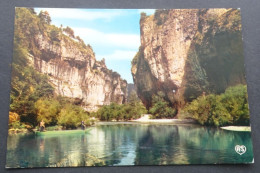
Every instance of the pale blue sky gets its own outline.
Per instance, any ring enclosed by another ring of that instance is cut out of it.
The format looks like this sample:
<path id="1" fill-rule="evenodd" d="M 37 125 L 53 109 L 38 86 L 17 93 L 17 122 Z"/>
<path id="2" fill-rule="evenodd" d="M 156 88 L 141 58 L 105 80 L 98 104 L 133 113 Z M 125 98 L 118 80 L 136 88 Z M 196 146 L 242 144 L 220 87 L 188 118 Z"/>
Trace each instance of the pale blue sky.
<path id="1" fill-rule="evenodd" d="M 141 12 L 145 12 L 149 15 L 154 13 L 154 9 L 81 9 L 49 8 L 35 8 L 35 10 L 38 14 L 41 10 L 48 11 L 50 15 L 52 20 L 52 24 L 58 26 L 63 25 L 63 27 L 70 26 L 74 31 L 76 36 L 80 36 L 86 44 L 90 44 L 95 52 L 97 61 L 105 58 L 107 67 L 119 73 L 123 79 L 127 79 L 128 83 L 133 83 L 131 72 L 131 61 L 134 56 L 138 50 L 140 45 L 140 32 L 139 21 Z"/>

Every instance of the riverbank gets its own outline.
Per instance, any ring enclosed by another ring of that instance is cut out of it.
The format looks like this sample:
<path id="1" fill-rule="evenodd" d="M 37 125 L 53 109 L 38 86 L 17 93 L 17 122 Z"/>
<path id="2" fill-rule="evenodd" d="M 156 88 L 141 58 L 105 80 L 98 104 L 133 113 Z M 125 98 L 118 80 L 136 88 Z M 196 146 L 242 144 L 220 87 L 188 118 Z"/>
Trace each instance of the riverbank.
<path id="1" fill-rule="evenodd" d="M 15 134 L 22 133 L 26 133 L 31 132 L 29 130 L 25 128 L 20 129 L 16 129 L 10 128 L 12 129 L 8 129 L 8 134 Z"/>
<path id="2" fill-rule="evenodd" d="M 238 131 L 247 132 L 251 132 L 251 127 L 249 126 L 225 126 L 223 127 L 219 127 L 222 129 L 232 131 Z"/>
<path id="3" fill-rule="evenodd" d="M 151 115 L 147 114 L 143 115 L 141 118 L 134 120 L 129 120 L 132 122 L 147 123 L 163 123 L 178 124 L 196 124 L 198 123 L 194 120 L 190 119 L 150 119 Z"/>

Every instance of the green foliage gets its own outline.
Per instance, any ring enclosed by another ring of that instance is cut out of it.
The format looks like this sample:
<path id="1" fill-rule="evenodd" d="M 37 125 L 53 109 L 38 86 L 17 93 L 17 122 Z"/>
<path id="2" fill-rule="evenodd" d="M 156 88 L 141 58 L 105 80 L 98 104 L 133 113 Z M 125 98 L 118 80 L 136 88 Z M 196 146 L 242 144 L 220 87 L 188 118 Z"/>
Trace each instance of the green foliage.
<path id="1" fill-rule="evenodd" d="M 70 36 L 70 37 L 74 38 L 75 37 L 74 32 L 71 28 L 67 26 L 67 27 L 62 30 Z"/>
<path id="2" fill-rule="evenodd" d="M 54 128 L 47 128 L 50 130 L 60 129 L 60 125 L 61 126 L 68 129 L 80 127 L 81 121 L 84 121 L 85 125 L 90 125 L 94 123 L 89 119 L 88 113 L 85 112 L 84 109 L 79 106 L 75 105 L 75 100 L 69 98 L 58 96 L 59 97 L 47 98 L 42 98 L 38 100 L 35 104 L 36 112 L 37 116 L 37 120 L 39 123 L 42 119 L 46 124 L 46 126 L 51 126 Z"/>
<path id="3" fill-rule="evenodd" d="M 193 68 L 188 74 L 189 76 L 187 80 L 193 79 L 197 81 L 196 83 L 204 86 L 208 89 L 208 93 L 214 93 L 219 94 L 224 92 L 229 86 L 233 86 L 237 84 L 246 84 L 245 78 L 243 49 L 241 27 L 240 15 L 239 10 L 235 9 L 236 10 L 230 10 L 224 14 L 220 16 L 216 16 L 216 14 L 208 14 L 204 20 L 203 15 L 200 16 L 202 22 L 200 22 L 198 27 L 201 28 L 196 34 L 192 41 L 192 45 L 189 51 L 188 60 L 190 61 L 190 65 L 185 69 L 190 70 L 187 68 Z M 209 23 L 209 27 L 206 32 L 201 29 L 204 28 L 204 21 Z M 198 87 L 190 87 L 190 89 L 195 89 L 194 93 Z M 200 69 L 192 66 L 197 66 L 201 68 Z M 197 69 L 197 72 L 193 71 Z M 204 75 L 207 78 L 203 78 Z M 201 92 L 197 92 L 197 93 L 201 94 Z M 195 62 L 196 58 L 198 60 Z"/>
<path id="4" fill-rule="evenodd" d="M 247 93 L 246 86 L 242 85 L 236 85 L 238 86 L 228 88 L 223 94 L 219 95 L 209 94 L 211 95 L 203 96 L 199 97 L 193 101 L 185 107 L 184 111 L 190 113 L 191 117 L 197 120 L 200 124 L 205 125 L 223 126 L 228 125 L 249 125 L 249 114 L 247 97 Z"/>
<path id="5" fill-rule="evenodd" d="M 40 19 L 42 23 L 49 24 L 51 23 L 51 19 L 49 13 L 46 11 L 40 11 L 39 16 Z"/>
<path id="6" fill-rule="evenodd" d="M 53 125 L 57 124 L 57 115 L 59 114 L 61 107 L 60 103 L 56 100 L 52 99 L 42 98 L 35 103 L 35 107 L 37 116 L 37 121 L 39 122 L 43 120 L 44 121 L 46 125 Z"/>
<path id="7" fill-rule="evenodd" d="M 12 72 L 12 78 L 11 82 L 12 88 L 11 87 L 10 106 L 10 111 L 18 113 L 21 117 L 21 121 L 28 122 L 33 125 L 36 125 L 37 123 L 34 104 L 39 98 L 44 96 L 48 97 L 52 96 L 53 92 L 53 88 L 48 82 L 48 78 L 33 69 L 33 67 L 29 65 L 33 62 L 29 59 L 34 55 L 40 54 L 39 53 L 35 45 L 33 35 L 39 33 L 43 27 L 38 16 L 35 14 L 34 10 L 26 8 L 16 8 L 15 24 L 14 45 L 13 55 Z"/>
<path id="8" fill-rule="evenodd" d="M 53 25 L 49 26 L 50 29 L 49 36 L 51 40 L 54 44 L 57 44 L 60 45 L 58 44 L 61 40 L 61 33 L 60 29 Z"/>
<path id="9" fill-rule="evenodd" d="M 31 123 L 32 125 L 36 125 L 37 123 L 34 104 L 39 98 L 44 96 L 48 97 L 52 96 L 53 92 L 53 88 L 48 82 L 47 77 L 35 71 L 32 67 L 28 66 L 24 67 L 19 64 L 16 64 L 17 61 L 20 62 L 26 62 L 26 58 L 21 56 L 22 52 L 20 55 L 15 58 L 22 58 L 14 61 L 12 66 L 13 68 L 11 85 L 12 85 L 10 97 L 10 111 L 18 113 L 21 117 L 21 120 L 24 121 Z M 18 52 L 14 52 L 14 57 L 16 53 L 19 53 L 19 50 Z"/>
<path id="10" fill-rule="evenodd" d="M 43 120 L 47 126 L 61 124 L 65 127 L 75 128 L 84 118 L 86 125 L 91 123 L 83 109 L 79 106 L 75 106 L 75 100 L 57 96 L 56 98 L 54 95 L 54 88 L 49 84 L 48 76 L 37 72 L 33 67 L 33 58 L 38 57 L 43 58 L 44 54 L 40 51 L 36 37 L 36 36 L 40 35 L 55 45 L 59 46 L 61 39 L 67 39 L 68 42 L 75 45 L 85 53 L 93 53 L 91 46 L 87 47 L 82 40 L 78 37 L 79 42 L 75 41 L 67 36 L 62 34 L 62 25 L 60 29 L 54 25 L 50 25 L 51 19 L 47 11 L 41 11 L 38 16 L 32 8 L 16 8 L 15 19 L 14 46 L 13 55 L 11 88 L 10 101 L 10 111 L 16 114 L 20 118 L 9 123 L 10 127 L 11 128 L 38 126 L 39 121 Z M 74 31 L 68 27 L 64 29 L 74 38 Z M 64 114 L 69 109 L 73 111 L 69 114 Z M 68 119 L 72 119 L 72 123 L 68 122 Z M 69 107 L 67 109 L 63 108 L 67 106 Z"/>
<path id="11" fill-rule="evenodd" d="M 198 31 L 192 41 L 191 47 L 190 47 L 185 67 L 185 75 L 184 77 L 187 82 L 185 84 L 184 98 L 186 102 L 190 102 L 200 96 L 204 92 L 210 94 L 210 93 L 219 94 L 223 93 L 229 86 L 233 86 L 239 84 L 246 84 L 245 78 L 243 50 L 241 36 L 241 23 L 239 10 L 235 9 L 227 12 L 220 16 L 214 13 L 205 15 L 208 12 L 203 10 L 199 11 L 200 21 L 198 24 Z M 205 23 L 208 23 L 209 29 L 202 31 L 205 26 Z"/>
<path id="12" fill-rule="evenodd" d="M 155 118 L 173 118 L 176 114 L 176 110 L 170 107 L 168 102 L 164 100 L 164 94 L 161 92 L 159 92 L 158 95 L 153 95 L 152 100 L 152 106 L 149 110 L 149 111 L 154 117 Z"/>
<path id="13" fill-rule="evenodd" d="M 228 113 L 228 112 L 225 108 L 221 102 L 221 98 L 215 95 L 212 94 L 207 96 L 202 96 L 192 102 L 187 108 L 189 113 L 190 113 L 194 116 L 191 116 L 196 119 L 200 124 L 205 125 L 209 125 L 222 126 L 228 124 L 230 121 L 231 123 L 231 117 Z"/>
<path id="14" fill-rule="evenodd" d="M 100 119 L 101 121 L 105 121 L 118 120 L 116 121 L 123 120 L 128 120 L 140 118 L 141 115 L 146 113 L 147 111 L 143 104 L 142 103 L 137 96 L 135 92 L 132 92 L 129 98 L 129 100 L 127 104 L 123 104 L 121 105 L 114 103 L 112 103 L 109 105 L 102 106 L 96 113 L 92 113 L 91 115 L 96 117 Z"/>
<path id="15" fill-rule="evenodd" d="M 77 35 L 77 38 L 74 38 L 74 32 L 72 29 L 73 33 L 73 37 L 72 35 L 71 37 L 69 33 L 68 35 L 70 36 L 65 35 L 62 35 L 63 41 L 68 44 L 70 44 L 74 46 L 84 54 L 92 55 L 95 56 L 95 55 L 92 48 L 89 44 L 86 45 L 83 40 L 79 37 Z M 75 41 L 75 39 L 77 40 L 79 41 Z"/>
<path id="16" fill-rule="evenodd" d="M 39 17 L 30 9 L 26 8 L 16 8 L 15 19 L 14 41 L 14 45 L 17 46 L 17 45 L 21 47 L 22 49 L 26 49 L 27 52 L 34 55 L 39 54 L 39 51 L 37 50 L 35 41 L 34 37 L 35 35 L 40 33 L 44 33 L 45 28 L 45 24 L 41 22 Z M 14 58 L 15 60 L 15 55 Z"/>
<path id="17" fill-rule="evenodd" d="M 135 91 L 132 91 L 130 94 L 128 101 L 128 104 L 126 104 L 124 110 L 125 108 L 125 111 L 128 115 L 128 119 L 136 119 L 140 118 L 141 115 L 147 113 L 147 111 L 140 99 L 138 97 Z"/>
<path id="18" fill-rule="evenodd" d="M 249 125 L 249 113 L 248 100 L 247 89 L 246 85 L 239 85 L 235 87 L 231 87 L 226 90 L 224 94 L 221 95 L 221 101 L 224 106 L 225 104 L 225 107 L 231 116 L 234 124 L 245 125 Z"/>
<path id="19" fill-rule="evenodd" d="M 96 117 L 100 119 L 102 121 L 110 121 L 116 119 L 116 120 L 123 119 L 124 113 L 122 107 L 123 106 L 115 103 L 113 103 L 109 105 L 106 105 L 100 108 L 96 113 Z"/>
<path id="20" fill-rule="evenodd" d="M 199 58 L 196 52 L 194 51 L 190 51 L 188 55 L 187 61 L 186 65 L 185 70 L 189 75 L 186 75 L 186 80 L 188 81 L 185 86 L 185 90 L 184 94 L 185 100 L 189 102 L 198 97 L 204 92 L 208 92 L 208 87 L 209 85 L 207 77 L 205 70 L 201 67 L 201 65 L 199 61 Z"/>
<path id="21" fill-rule="evenodd" d="M 25 128 L 25 124 L 20 122 L 21 121 L 16 121 L 12 122 L 10 125 L 9 123 L 9 128 L 12 129 L 24 129 Z"/>
<path id="22" fill-rule="evenodd" d="M 46 76 L 41 74 L 36 71 L 30 66 L 26 65 L 29 61 L 27 58 L 28 54 L 28 51 L 20 46 L 15 42 L 14 49 L 14 55 L 12 67 L 12 76 L 11 85 L 12 85 L 10 97 L 10 111 L 18 113 L 21 117 L 21 121 L 28 122 L 33 125 L 36 125 L 37 123 L 34 104 L 39 98 L 44 96 L 47 97 L 52 96 L 53 92 L 53 87 L 49 84 Z"/>
<path id="23" fill-rule="evenodd" d="M 9 124 L 9 128 L 12 129 L 24 129 L 25 128 L 25 124 L 20 122 L 21 121 L 14 121 L 16 122 L 11 122 L 13 123 Z"/>
<path id="24" fill-rule="evenodd" d="M 168 16 L 169 10 L 161 9 L 157 9 L 155 12 L 154 16 L 154 20 L 155 20 L 157 25 L 161 25 L 165 23 L 164 22 L 168 19 Z"/>
<path id="25" fill-rule="evenodd" d="M 81 121 L 84 121 L 86 125 L 91 125 L 88 114 L 84 111 L 81 107 L 70 104 L 65 104 L 67 105 L 64 105 L 59 114 L 58 119 L 58 124 L 62 126 L 67 128 L 68 129 L 75 128 L 81 125 Z"/>
<path id="26" fill-rule="evenodd" d="M 137 65 L 138 63 L 138 61 L 140 57 L 140 56 L 144 55 L 142 53 L 143 50 L 141 46 L 140 45 L 139 50 L 134 57 L 131 62 L 132 66 L 132 67 Z"/>

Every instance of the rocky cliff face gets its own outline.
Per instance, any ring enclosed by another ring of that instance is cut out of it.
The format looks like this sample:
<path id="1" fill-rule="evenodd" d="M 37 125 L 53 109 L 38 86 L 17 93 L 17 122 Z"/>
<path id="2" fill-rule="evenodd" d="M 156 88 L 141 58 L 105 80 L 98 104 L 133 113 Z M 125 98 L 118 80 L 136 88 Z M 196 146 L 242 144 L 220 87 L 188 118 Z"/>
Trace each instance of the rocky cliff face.
<path id="1" fill-rule="evenodd" d="M 190 101 L 205 92 L 206 94 L 213 93 L 221 93 L 229 86 L 241 83 L 245 83 L 244 73 L 243 54 L 241 34 L 241 23 L 239 10 L 233 9 L 212 9 L 208 10 L 204 9 L 200 10 L 194 9 L 189 10 L 185 9 L 181 10 L 157 10 L 154 15 L 148 16 L 142 14 L 140 22 L 141 32 L 141 47 L 132 62 L 132 72 L 138 95 L 148 108 L 151 106 L 152 95 L 156 94 L 160 91 L 164 93 L 166 99 L 170 104 L 178 109 L 182 107 L 187 101 Z"/>
<path id="2" fill-rule="evenodd" d="M 119 74 L 108 69 L 107 68 L 104 60 L 100 61 L 97 61 L 91 47 L 88 46 L 84 48 L 79 45 L 81 44 L 66 35 L 62 35 L 59 44 L 55 44 L 46 37 L 40 34 L 35 36 L 35 42 L 41 54 L 39 56 L 35 55 L 31 57 L 32 63 L 35 69 L 40 72 L 48 75 L 51 83 L 53 84 L 56 94 L 76 99 L 77 101 L 89 111 L 95 111 L 100 106 L 109 104 L 113 102 L 120 104 L 124 103 L 127 95 L 127 82 L 121 79 Z"/>
<path id="3" fill-rule="evenodd" d="M 55 89 L 55 94 L 63 96 L 73 98 L 75 99 L 75 103 L 82 105 L 87 111 L 95 111 L 100 106 L 109 104 L 113 102 L 120 104 L 125 103 L 127 96 L 127 82 L 121 78 L 119 74 L 108 69 L 105 64 L 105 60 L 97 61 L 91 46 L 85 44 L 79 37 L 75 37 L 73 30 L 67 27 L 66 29 L 61 27 L 59 28 L 50 24 L 51 19 L 45 11 L 40 15 L 36 14 L 33 9 L 27 8 L 17 8 L 16 10 L 15 35 L 24 51 L 28 52 L 28 63 L 36 70 L 48 76 L 49 81 Z"/>

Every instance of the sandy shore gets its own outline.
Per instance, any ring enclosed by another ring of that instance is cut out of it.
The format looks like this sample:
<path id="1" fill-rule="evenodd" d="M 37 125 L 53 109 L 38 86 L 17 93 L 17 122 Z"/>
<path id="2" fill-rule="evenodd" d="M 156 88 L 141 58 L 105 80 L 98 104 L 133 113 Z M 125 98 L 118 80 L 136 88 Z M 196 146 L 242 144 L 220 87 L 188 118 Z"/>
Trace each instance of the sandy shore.
<path id="1" fill-rule="evenodd" d="M 243 131 L 250 132 L 251 131 L 251 127 L 249 126 L 224 126 L 226 127 L 221 127 L 221 129 L 233 131 Z"/>
<path id="2" fill-rule="evenodd" d="M 195 124 L 196 122 L 196 121 L 189 119 L 150 119 L 150 115 L 148 114 L 143 115 L 141 118 L 134 120 L 130 120 L 133 122 L 148 123 L 164 123 L 179 124 Z"/>

